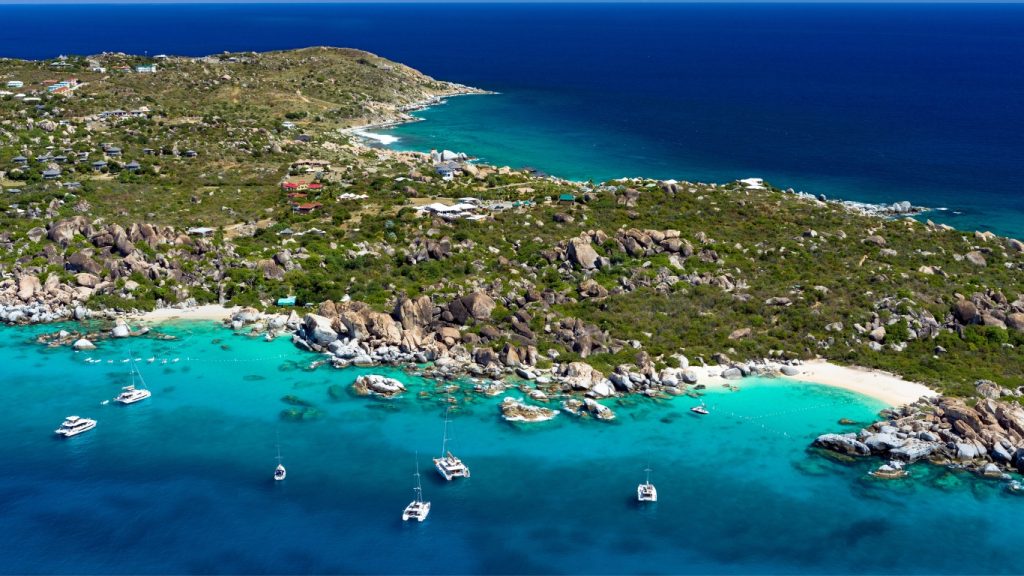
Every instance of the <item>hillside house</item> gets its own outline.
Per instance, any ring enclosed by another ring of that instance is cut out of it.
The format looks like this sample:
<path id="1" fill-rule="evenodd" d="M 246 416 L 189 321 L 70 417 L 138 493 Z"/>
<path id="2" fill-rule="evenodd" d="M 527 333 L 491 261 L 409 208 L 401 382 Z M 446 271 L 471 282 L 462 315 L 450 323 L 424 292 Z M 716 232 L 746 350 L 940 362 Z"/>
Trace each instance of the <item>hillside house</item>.
<path id="1" fill-rule="evenodd" d="M 322 208 L 322 204 L 318 202 L 311 202 L 309 203 L 305 203 L 294 205 L 293 209 L 296 213 L 303 214 L 309 214 L 320 208 Z"/>
<path id="2" fill-rule="evenodd" d="M 444 181 L 451 181 L 457 176 L 461 174 L 461 167 L 455 162 L 445 162 L 435 166 L 435 171 Z"/>

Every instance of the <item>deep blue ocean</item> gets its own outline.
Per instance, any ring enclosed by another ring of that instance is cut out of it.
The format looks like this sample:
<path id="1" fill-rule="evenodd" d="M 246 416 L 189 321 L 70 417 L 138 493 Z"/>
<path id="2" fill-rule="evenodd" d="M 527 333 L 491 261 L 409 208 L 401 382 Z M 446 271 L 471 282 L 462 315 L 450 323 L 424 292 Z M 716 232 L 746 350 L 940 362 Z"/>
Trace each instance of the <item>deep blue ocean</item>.
<path id="1" fill-rule="evenodd" d="M 501 92 L 497 97 L 456 99 L 424 114 L 430 121 L 396 129 L 400 147 L 417 149 L 446 148 L 465 151 L 495 163 L 532 167 L 563 177 L 585 180 L 637 175 L 716 182 L 758 175 L 781 187 L 870 202 L 907 200 L 941 210 L 925 216 L 961 227 L 1024 236 L 1024 15 L 1022 4 L 603 4 L 599 5 L 415 4 L 154 5 L 0 6 L 0 55 L 38 58 L 110 50 L 197 55 L 229 50 L 271 50 L 324 44 L 365 49 L 410 65 L 437 77 Z"/>
<path id="2" fill-rule="evenodd" d="M 449 447 L 471 467 L 472 478 L 446 484 L 429 462 L 441 450 L 445 385 L 394 370 L 310 368 L 317 355 L 298 351 L 286 337 L 270 343 L 203 322 L 165 324 L 158 330 L 176 340 L 140 339 L 102 342 L 90 353 L 48 348 L 33 341 L 40 328 L 0 328 L 0 399 L 8 414 L 0 420 L 3 465 L 0 469 L 0 573 L 132 574 L 147 573 L 502 573 L 736 573 L 847 574 L 1022 573 L 1020 546 L 1024 497 L 1008 493 L 1004 484 L 926 465 L 912 466 L 910 479 L 894 481 L 873 480 L 866 473 L 880 462 L 836 463 L 806 450 L 821 431 L 856 430 L 837 421 L 870 422 L 883 404 L 846 391 L 783 380 L 745 379 L 737 393 L 714 387 L 702 398 L 712 413 L 702 418 L 689 411 L 695 398 L 608 400 L 618 419 L 608 423 L 562 415 L 547 423 L 515 425 L 500 420 L 498 404 L 504 396 L 523 397 L 515 388 L 496 398 L 473 393 L 473 381 L 456 382 Z M 369 372 L 400 377 L 410 391 L 392 401 L 366 399 L 346 391 L 357 375 Z M 411 499 L 417 451 L 431 513 L 424 524 L 403 524 L 400 512 Z M 130 381 L 127 358 L 134 356 L 153 397 L 133 406 L 105 403 Z M 52 432 L 70 413 L 99 420 L 95 429 L 77 437 L 60 440 Z M 300 422 L 281 420 L 287 394 L 315 407 L 321 417 Z M 637 506 L 634 493 L 649 462 L 660 499 L 654 506 Z M 272 481 L 278 437 L 288 476 L 282 483 Z"/>

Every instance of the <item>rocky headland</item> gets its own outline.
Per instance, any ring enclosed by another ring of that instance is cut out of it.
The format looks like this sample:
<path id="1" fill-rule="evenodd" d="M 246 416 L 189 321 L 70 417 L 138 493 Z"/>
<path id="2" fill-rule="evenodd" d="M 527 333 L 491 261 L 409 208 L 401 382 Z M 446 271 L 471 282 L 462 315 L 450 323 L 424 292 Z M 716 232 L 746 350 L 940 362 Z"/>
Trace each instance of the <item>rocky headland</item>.
<path id="1" fill-rule="evenodd" d="M 991 381 L 978 381 L 978 399 L 934 397 L 882 413 L 883 419 L 855 433 L 821 435 L 813 442 L 814 446 L 845 456 L 856 457 L 874 456 L 906 464 L 924 460 L 939 465 L 956 465 L 989 477 L 1001 477 L 1005 470 L 1024 473 L 1024 407 L 1018 401 L 1024 397 L 1024 388 L 1013 390 L 1002 389 Z"/>

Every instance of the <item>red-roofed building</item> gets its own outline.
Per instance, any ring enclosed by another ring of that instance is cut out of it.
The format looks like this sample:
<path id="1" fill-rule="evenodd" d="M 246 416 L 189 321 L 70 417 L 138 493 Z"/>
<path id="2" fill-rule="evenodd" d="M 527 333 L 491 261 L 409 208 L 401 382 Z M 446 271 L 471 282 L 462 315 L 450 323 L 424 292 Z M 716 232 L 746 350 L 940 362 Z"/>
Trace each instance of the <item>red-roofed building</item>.
<path id="1" fill-rule="evenodd" d="M 317 209 L 322 207 L 322 204 L 318 202 L 312 202 L 310 203 L 305 203 L 294 206 L 294 211 L 301 214 L 308 214 L 312 212 Z"/>
<path id="2" fill-rule="evenodd" d="M 300 191 L 308 189 L 310 185 L 308 182 L 300 181 L 286 181 L 281 184 L 283 190 L 288 191 Z"/>
<path id="3" fill-rule="evenodd" d="M 286 196 L 290 199 L 303 199 L 307 198 L 307 194 L 303 193 L 295 192 L 291 193 L 290 193 Z"/>
<path id="4" fill-rule="evenodd" d="M 309 190 L 320 190 L 323 188 L 323 184 L 314 182 L 309 184 L 308 187 Z"/>

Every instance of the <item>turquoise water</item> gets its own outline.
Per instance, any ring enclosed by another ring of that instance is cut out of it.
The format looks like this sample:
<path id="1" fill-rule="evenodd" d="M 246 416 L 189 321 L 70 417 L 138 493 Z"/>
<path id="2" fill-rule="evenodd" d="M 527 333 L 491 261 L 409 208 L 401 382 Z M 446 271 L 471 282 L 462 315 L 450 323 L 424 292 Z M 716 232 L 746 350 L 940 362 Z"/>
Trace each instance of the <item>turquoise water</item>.
<path id="1" fill-rule="evenodd" d="M 440 450 L 443 409 L 438 384 L 387 369 L 371 371 L 404 378 L 411 391 L 391 403 L 352 396 L 332 400 L 327 386 L 350 384 L 365 369 L 308 368 L 316 356 L 298 351 L 285 339 L 270 343 L 231 333 L 210 323 L 181 323 L 162 327 L 178 340 L 105 341 L 92 354 L 43 347 L 32 341 L 39 328 L 0 329 L 4 366 L 0 396 L 10 415 L 0 421 L 4 463 L 0 478 L 0 573 L 285 573 L 308 572 L 411 573 L 728 573 L 732 572 L 849 573 L 1021 572 L 1019 525 L 1024 499 L 1003 492 L 1000 485 L 917 466 L 912 480 L 884 482 L 867 479 L 868 464 L 841 465 L 806 451 L 818 432 L 840 429 L 838 418 L 868 422 L 882 406 L 878 402 L 840 390 L 783 381 L 744 381 L 740 392 L 710 391 L 705 398 L 712 414 L 701 419 L 688 411 L 695 399 L 609 401 L 619 418 L 611 423 L 576 420 L 564 414 L 547 423 L 514 426 L 499 419 L 496 399 L 456 392 L 460 405 L 452 420 L 453 449 L 472 469 L 472 479 L 447 484 L 431 469 L 429 459 Z M 180 360 L 140 366 L 154 397 L 134 406 L 100 405 L 126 382 L 128 346 L 136 357 Z M 418 451 L 432 513 L 423 525 L 402 524 L 399 513 L 412 497 L 414 453 Z M 300 423 L 281 421 L 282 397 L 290 394 L 314 404 L 324 417 Z M 51 432 L 70 413 L 99 419 L 97 429 L 66 441 Z M 661 500 L 643 508 L 632 501 L 648 460 Z M 272 482 L 277 433 L 288 472 L 286 482 Z"/>

